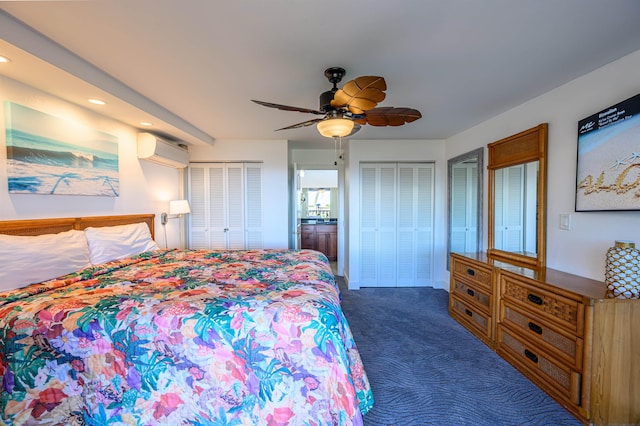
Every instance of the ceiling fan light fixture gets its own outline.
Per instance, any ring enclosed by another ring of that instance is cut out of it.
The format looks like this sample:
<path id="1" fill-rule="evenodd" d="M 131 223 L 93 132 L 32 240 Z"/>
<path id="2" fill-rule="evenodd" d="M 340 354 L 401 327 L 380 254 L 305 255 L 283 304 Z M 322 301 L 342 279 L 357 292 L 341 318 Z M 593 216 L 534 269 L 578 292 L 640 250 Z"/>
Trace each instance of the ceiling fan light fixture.
<path id="1" fill-rule="evenodd" d="M 354 122 L 352 120 L 344 118 L 331 118 L 329 119 L 323 120 L 317 123 L 317 128 L 320 134 L 324 137 L 330 138 L 339 137 L 343 137 L 349 135 L 352 131 L 354 126 Z"/>

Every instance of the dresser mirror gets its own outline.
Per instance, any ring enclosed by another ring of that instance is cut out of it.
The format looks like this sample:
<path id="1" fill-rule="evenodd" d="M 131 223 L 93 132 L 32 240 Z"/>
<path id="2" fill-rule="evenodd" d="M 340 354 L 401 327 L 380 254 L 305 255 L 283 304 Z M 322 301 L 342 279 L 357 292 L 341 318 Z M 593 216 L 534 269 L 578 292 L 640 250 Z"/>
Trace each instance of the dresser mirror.
<path id="1" fill-rule="evenodd" d="M 488 255 L 497 260 L 502 260 L 537 269 L 545 266 L 546 256 L 546 176 L 547 122 L 533 128 L 492 143 L 488 145 L 488 178 L 489 206 L 488 213 Z"/>
<path id="2" fill-rule="evenodd" d="M 464 253 L 480 251 L 482 238 L 482 203 L 483 173 L 484 165 L 483 161 L 484 153 L 484 148 L 479 148 L 448 160 L 448 213 L 447 267 L 449 270 L 450 252 Z"/>

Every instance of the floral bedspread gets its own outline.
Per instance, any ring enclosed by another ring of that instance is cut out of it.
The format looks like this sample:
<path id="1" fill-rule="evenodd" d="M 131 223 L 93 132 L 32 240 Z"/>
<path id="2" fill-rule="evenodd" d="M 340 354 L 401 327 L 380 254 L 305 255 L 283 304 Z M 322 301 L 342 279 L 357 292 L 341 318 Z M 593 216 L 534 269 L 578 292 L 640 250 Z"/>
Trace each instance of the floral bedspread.
<path id="1" fill-rule="evenodd" d="M 55 280 L 0 294 L 0 376 L 2 391 L 0 402 L 0 423 L 11 425 L 36 424 L 57 425 L 158 424 L 173 425 L 362 425 L 362 416 L 373 406 L 373 398 L 357 348 L 340 307 L 339 291 L 325 256 L 317 251 L 261 250 L 235 251 L 169 250 L 148 253 L 77 272 Z"/>

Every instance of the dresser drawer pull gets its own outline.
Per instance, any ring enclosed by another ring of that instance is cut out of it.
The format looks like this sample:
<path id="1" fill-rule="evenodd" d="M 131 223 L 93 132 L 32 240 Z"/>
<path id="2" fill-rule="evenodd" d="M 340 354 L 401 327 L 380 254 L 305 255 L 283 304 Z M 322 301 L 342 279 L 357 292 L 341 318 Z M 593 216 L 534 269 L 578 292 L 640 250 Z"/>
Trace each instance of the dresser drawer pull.
<path id="1" fill-rule="evenodd" d="M 525 349 L 524 352 L 525 356 L 535 363 L 538 363 L 538 356 L 528 350 Z"/>
<path id="2" fill-rule="evenodd" d="M 533 303 L 538 305 L 542 305 L 543 303 L 543 299 L 539 296 L 532 294 L 528 294 L 528 300 Z"/>
<path id="3" fill-rule="evenodd" d="M 473 316 L 473 312 L 468 309 L 465 309 L 465 313 L 469 316 Z"/>
<path id="4" fill-rule="evenodd" d="M 475 294 L 475 292 L 473 290 L 469 289 L 467 289 L 467 294 L 471 296 L 472 298 Z"/>
<path id="5" fill-rule="evenodd" d="M 532 322 L 529 322 L 528 325 L 529 329 L 533 331 L 538 334 L 542 334 L 543 330 L 540 326 Z"/>
<path id="6" fill-rule="evenodd" d="M 467 269 L 467 274 L 471 276 L 475 276 L 475 270 L 474 270 L 470 268 Z"/>

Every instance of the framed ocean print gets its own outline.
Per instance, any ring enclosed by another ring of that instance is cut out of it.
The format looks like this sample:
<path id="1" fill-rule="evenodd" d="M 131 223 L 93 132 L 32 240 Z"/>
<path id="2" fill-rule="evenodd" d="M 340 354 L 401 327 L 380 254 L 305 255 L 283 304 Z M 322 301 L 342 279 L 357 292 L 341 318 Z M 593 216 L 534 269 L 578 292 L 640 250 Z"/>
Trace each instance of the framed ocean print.
<path id="1" fill-rule="evenodd" d="M 575 212 L 588 211 L 640 210 L 640 94 L 639 94 L 579 121 L 578 126 L 578 137 Z"/>
<path id="2" fill-rule="evenodd" d="M 8 187 L 9 193 L 21 194 L 76 195 L 110 196 L 116 198 L 119 194 L 119 169 L 118 140 L 115 136 L 41 112 L 13 102 L 5 101 L 6 137 Z"/>

